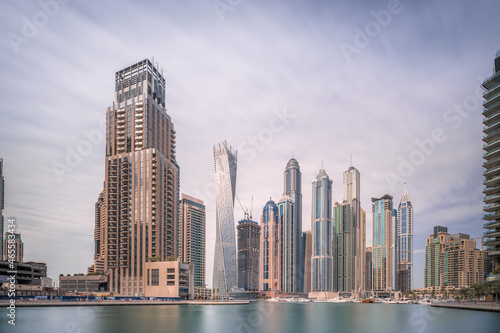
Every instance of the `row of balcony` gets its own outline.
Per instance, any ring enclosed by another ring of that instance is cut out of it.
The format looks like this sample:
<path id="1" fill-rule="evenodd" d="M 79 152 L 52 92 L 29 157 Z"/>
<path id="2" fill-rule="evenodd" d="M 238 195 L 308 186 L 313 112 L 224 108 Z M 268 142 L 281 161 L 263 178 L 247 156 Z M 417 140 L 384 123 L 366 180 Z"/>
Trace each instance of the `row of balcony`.
<path id="1" fill-rule="evenodd" d="M 483 228 L 488 229 L 492 229 L 500 227 L 500 221 L 488 221 L 490 222 L 486 222 L 483 224 Z"/>
<path id="2" fill-rule="evenodd" d="M 500 237 L 500 230 L 498 229 L 492 229 L 494 230 L 489 230 L 483 233 L 483 236 L 491 238 L 496 237 Z"/>

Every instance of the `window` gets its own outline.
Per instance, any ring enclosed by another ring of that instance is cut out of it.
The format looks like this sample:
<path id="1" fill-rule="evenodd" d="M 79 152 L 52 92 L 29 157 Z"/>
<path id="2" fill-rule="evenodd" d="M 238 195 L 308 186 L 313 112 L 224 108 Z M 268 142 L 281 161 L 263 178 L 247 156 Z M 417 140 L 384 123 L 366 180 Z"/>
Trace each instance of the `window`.
<path id="1" fill-rule="evenodd" d="M 167 279 L 172 280 L 170 279 L 175 279 L 175 275 L 167 275 Z"/>
<path id="2" fill-rule="evenodd" d="M 167 273 L 175 273 L 175 268 L 167 268 Z"/>
<path id="3" fill-rule="evenodd" d="M 159 286 L 159 269 L 152 269 L 151 272 L 151 286 Z"/>

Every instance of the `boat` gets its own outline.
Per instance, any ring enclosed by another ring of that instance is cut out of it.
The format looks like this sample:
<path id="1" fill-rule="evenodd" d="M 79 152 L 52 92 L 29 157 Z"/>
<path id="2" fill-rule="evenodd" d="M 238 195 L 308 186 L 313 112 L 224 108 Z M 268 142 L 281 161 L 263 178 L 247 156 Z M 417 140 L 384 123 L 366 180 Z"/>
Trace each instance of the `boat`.
<path id="1" fill-rule="evenodd" d="M 364 303 L 374 303 L 374 300 L 372 299 L 362 299 L 361 302 Z"/>

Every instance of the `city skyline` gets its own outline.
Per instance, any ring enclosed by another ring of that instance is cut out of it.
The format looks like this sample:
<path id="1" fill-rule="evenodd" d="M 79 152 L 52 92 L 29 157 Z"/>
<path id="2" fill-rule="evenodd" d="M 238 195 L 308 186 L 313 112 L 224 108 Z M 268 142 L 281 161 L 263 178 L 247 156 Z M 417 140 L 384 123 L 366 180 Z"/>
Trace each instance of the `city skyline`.
<path id="1" fill-rule="evenodd" d="M 48 262 L 49 275 L 84 272 L 93 255 L 94 203 L 102 187 L 104 141 L 100 123 L 113 90 L 113 73 L 153 54 L 165 69 L 168 111 L 176 123 L 178 160 L 181 170 L 181 191 L 204 201 L 207 207 L 207 279 L 211 277 L 215 223 L 211 144 L 226 139 L 241 150 L 238 195 L 246 208 L 251 208 L 250 198 L 254 196 L 254 212 L 264 205 L 268 197 L 281 198 L 283 164 L 293 155 L 300 161 L 303 178 L 303 231 L 310 229 L 311 190 L 309 186 L 322 160 L 333 182 L 333 202 L 342 200 L 341 178 L 352 152 L 355 167 L 362 173 L 361 208 L 369 212 L 370 197 L 384 193 L 399 197 L 406 179 L 415 209 L 414 242 L 414 289 L 423 286 L 425 239 L 434 224 L 446 225 L 476 237 L 482 234 L 482 166 L 481 100 L 475 107 L 476 88 L 491 72 L 494 56 L 500 45 L 500 40 L 490 39 L 484 31 L 494 31 L 494 10 L 463 3 L 450 7 L 402 1 L 402 11 L 347 62 L 340 45 L 346 43 L 354 45 L 355 26 L 362 28 L 375 19 L 370 12 L 387 9 L 387 2 L 379 1 L 366 5 L 321 3 L 320 10 L 305 3 L 289 4 L 242 3 L 222 19 L 209 3 L 203 6 L 163 4 L 153 10 L 126 1 L 119 8 L 95 7 L 90 4 L 68 3 L 15 52 L 7 38 L 2 39 L 1 72 L 10 80 L 2 83 L 3 104 L 1 110 L 3 130 L 0 134 L 0 153 L 3 160 L 6 191 L 4 217 L 16 216 L 26 247 L 25 259 Z M 5 37 L 12 32 L 22 36 L 22 17 L 30 18 L 41 9 L 37 4 L 3 3 L 1 7 L 6 19 L 0 24 Z M 142 34 L 123 24 L 123 18 L 133 20 L 137 12 L 145 14 L 163 33 Z M 387 171 L 399 175 L 398 168 L 411 156 L 424 158 L 419 165 L 410 165 L 402 180 L 392 183 L 384 178 Z M 243 217 L 242 209 L 235 205 L 235 221 Z M 367 213 L 367 235 L 371 235 L 371 216 Z M 64 258 L 68 247 L 74 252 L 74 258 Z M 100 52 L 90 52 L 89 44 L 96 45 Z M 447 22 L 447 29 L 431 22 Z M 464 33 L 464 20 L 472 28 Z M 15 105 L 17 112 L 11 112 L 7 105 Z M 258 21 L 262 27 L 249 30 Z M 55 173 L 57 162 L 64 167 Z M 386 150 L 377 149 L 383 143 Z"/>

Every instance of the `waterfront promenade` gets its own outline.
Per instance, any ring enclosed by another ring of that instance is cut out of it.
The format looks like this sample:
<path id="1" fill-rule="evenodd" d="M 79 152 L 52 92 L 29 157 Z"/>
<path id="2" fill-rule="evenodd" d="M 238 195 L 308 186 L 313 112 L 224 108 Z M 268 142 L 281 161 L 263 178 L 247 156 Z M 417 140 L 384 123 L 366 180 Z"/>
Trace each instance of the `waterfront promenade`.
<path id="1" fill-rule="evenodd" d="M 500 313 L 500 304 L 491 302 L 454 302 L 446 303 L 434 303 L 430 306 L 437 307 L 454 309 L 471 310 L 480 311 L 495 312 Z"/>

